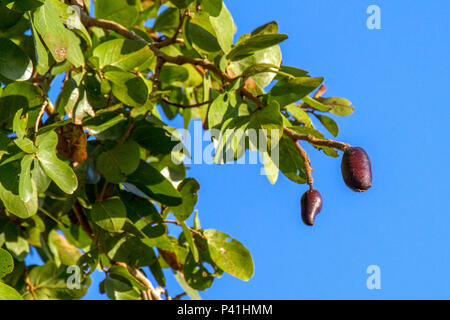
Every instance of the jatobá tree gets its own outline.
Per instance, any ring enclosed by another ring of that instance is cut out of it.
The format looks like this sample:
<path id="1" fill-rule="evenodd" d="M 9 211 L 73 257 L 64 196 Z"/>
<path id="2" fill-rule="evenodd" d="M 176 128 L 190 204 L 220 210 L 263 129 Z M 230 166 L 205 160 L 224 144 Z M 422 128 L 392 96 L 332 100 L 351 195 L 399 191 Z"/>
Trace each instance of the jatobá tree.
<path id="1" fill-rule="evenodd" d="M 238 159 L 249 149 L 258 149 L 263 159 L 269 181 L 274 184 L 280 171 L 293 182 L 310 186 L 301 200 L 301 216 L 306 224 L 312 225 L 322 206 L 322 196 L 314 188 L 308 156 L 298 142 L 306 142 L 330 157 L 339 157 L 338 150 L 343 151 L 342 172 L 347 185 L 357 191 L 367 190 L 371 184 L 370 162 L 364 150 L 328 139 L 313 126 L 316 119 L 335 137 L 339 127 L 329 115 L 346 116 L 354 112 L 351 103 L 344 98 L 324 97 L 323 78 L 309 76 L 307 71 L 283 65 L 279 44 L 289 37 L 279 34 L 277 22 L 270 22 L 233 41 L 236 28 L 231 15 L 222 0 L 97 0 L 92 8 L 89 1 L 33 0 L 22 1 L 0 0 L 0 191 L 0 299 L 79 299 L 85 295 L 90 285 L 90 275 L 96 270 L 104 271 L 105 278 L 100 285 L 100 291 L 112 299 L 176 299 L 185 294 L 194 299 L 225 272 L 247 281 L 254 275 L 251 254 L 240 242 L 223 232 L 204 228 L 194 210 L 200 185 L 195 179 L 186 177 L 186 166 L 175 159 L 186 156 L 184 148 L 176 148 L 181 142 L 173 138 L 175 129 L 163 122 L 158 109 L 170 120 L 180 114 L 186 128 L 192 119 L 201 119 L 204 130 L 210 130 L 216 147 L 214 161 L 221 163 Z M 185 292 L 168 295 L 163 269 L 170 269 Z M 64 75 L 61 90 L 54 104 L 50 100 L 48 94 L 52 81 L 59 75 Z M 43 265 L 28 265 L 24 262 L 33 247 L 43 261 Z M 253 138 L 247 133 L 251 130 L 264 133 Z M 148 279 L 150 272 L 155 280 Z"/>

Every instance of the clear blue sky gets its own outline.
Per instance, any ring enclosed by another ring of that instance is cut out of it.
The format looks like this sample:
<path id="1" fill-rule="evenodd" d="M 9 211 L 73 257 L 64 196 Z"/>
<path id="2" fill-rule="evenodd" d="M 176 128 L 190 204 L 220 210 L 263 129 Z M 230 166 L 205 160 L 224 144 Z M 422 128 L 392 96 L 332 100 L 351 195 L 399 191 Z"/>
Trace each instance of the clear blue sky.
<path id="1" fill-rule="evenodd" d="M 340 132 L 338 139 L 365 148 L 372 160 L 373 187 L 362 195 L 351 191 L 343 184 L 340 172 L 340 161 L 308 148 L 314 171 L 315 186 L 322 193 L 324 205 L 315 227 L 306 227 L 301 223 L 299 200 L 307 186 L 291 182 L 283 176 L 273 186 L 259 173 L 260 165 L 193 165 L 189 174 L 201 183 L 198 208 L 203 228 L 215 228 L 227 233 L 244 243 L 252 253 L 255 264 L 255 275 L 248 283 L 225 275 L 201 296 L 206 299 L 450 299 L 450 212 L 448 204 L 449 162 L 448 131 L 450 103 L 449 92 L 449 27 L 450 2 L 445 0 L 421 1 L 299 0 L 225 0 L 238 27 L 238 36 L 272 20 L 278 21 L 281 33 L 287 33 L 290 38 L 282 46 L 284 64 L 306 69 L 314 76 L 325 76 L 329 96 L 342 96 L 351 100 L 356 108 L 352 116 L 339 118 Z M 366 8 L 374 3 L 381 8 L 382 30 L 368 30 L 366 26 Z M 367 290 L 366 285 L 366 267 L 377 264 L 381 269 L 381 290 Z M 166 273 L 171 295 L 182 290 L 170 274 Z M 86 298 L 102 299 L 94 285 Z M 178 118 L 173 125 L 182 127 Z M 104 275 L 97 274 L 94 284 Z"/>

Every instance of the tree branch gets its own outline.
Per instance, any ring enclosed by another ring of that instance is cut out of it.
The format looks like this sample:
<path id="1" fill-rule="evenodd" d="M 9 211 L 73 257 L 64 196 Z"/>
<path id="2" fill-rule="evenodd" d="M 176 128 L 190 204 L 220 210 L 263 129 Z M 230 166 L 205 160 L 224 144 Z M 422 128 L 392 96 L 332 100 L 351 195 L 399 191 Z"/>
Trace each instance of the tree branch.
<path id="1" fill-rule="evenodd" d="M 294 141 L 296 147 L 301 157 L 302 157 L 305 170 L 307 178 L 307 183 L 309 186 L 311 191 L 312 190 L 314 189 L 313 184 L 313 180 L 311 172 L 312 171 L 311 167 L 310 160 L 306 152 L 300 145 L 298 141 Z"/>
<path id="2" fill-rule="evenodd" d="M 288 128 L 284 127 L 283 129 L 284 133 L 292 139 L 296 141 L 298 140 L 302 140 L 307 141 L 312 144 L 322 146 L 327 146 L 333 148 L 343 151 L 344 151 L 351 146 L 348 144 L 332 140 L 321 139 L 315 138 L 315 137 L 311 135 L 299 134 Z"/>
<path id="3" fill-rule="evenodd" d="M 176 103 L 173 102 L 164 97 L 163 96 L 162 101 L 170 105 L 181 108 L 192 108 L 199 107 L 203 105 L 209 104 L 213 102 L 213 100 L 211 100 L 204 102 L 194 104 L 190 105 L 184 105 Z"/>
<path id="4" fill-rule="evenodd" d="M 116 266 L 117 265 L 127 268 L 127 269 L 133 277 L 134 277 L 146 287 L 148 291 L 148 298 L 150 298 L 150 300 L 162 300 L 162 299 L 160 295 L 153 286 L 149 279 L 147 278 L 145 274 L 138 269 L 127 264 L 123 262 L 116 262 Z"/>
<path id="5" fill-rule="evenodd" d="M 95 26 L 104 29 L 113 31 L 128 39 L 135 40 L 145 43 L 153 52 L 157 58 L 159 58 L 167 62 L 179 65 L 188 64 L 197 65 L 214 73 L 221 78 L 222 82 L 227 84 L 236 79 L 231 77 L 222 71 L 212 63 L 206 59 L 181 56 L 170 56 L 160 50 L 159 45 L 150 43 L 135 33 L 129 30 L 123 26 L 115 22 L 107 20 L 94 18 L 81 11 L 81 20 L 86 27 L 90 27 Z"/>

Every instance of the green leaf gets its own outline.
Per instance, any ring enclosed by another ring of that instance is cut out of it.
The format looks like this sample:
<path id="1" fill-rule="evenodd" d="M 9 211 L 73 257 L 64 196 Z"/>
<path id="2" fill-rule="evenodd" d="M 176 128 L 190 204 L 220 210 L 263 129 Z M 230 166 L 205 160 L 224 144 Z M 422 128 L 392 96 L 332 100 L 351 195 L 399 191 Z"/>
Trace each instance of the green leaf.
<path id="1" fill-rule="evenodd" d="M 14 261 L 11 255 L 5 250 L 1 248 L 0 249 L 0 279 L 1 279 L 6 275 L 11 273 L 14 269 Z M 0 295 L 0 301 L 1 299 L 1 293 Z"/>
<path id="2" fill-rule="evenodd" d="M 26 240 L 22 235 L 19 229 L 19 227 L 9 222 L 4 229 L 5 237 L 5 246 L 14 256 L 14 257 L 20 261 L 23 261 L 28 254 L 30 250 L 29 244 Z"/>
<path id="3" fill-rule="evenodd" d="M 19 109 L 16 113 L 13 120 L 13 130 L 16 134 L 19 139 L 22 139 L 26 134 L 27 125 L 28 121 L 28 114 L 27 114 L 23 117 L 22 118 L 23 109 Z"/>
<path id="4" fill-rule="evenodd" d="M 147 196 L 159 202 L 168 206 L 178 206 L 183 202 L 180 194 L 174 187 L 171 182 L 164 177 L 160 172 L 151 165 L 145 162 L 141 161 L 138 169 L 131 175 L 127 177 L 127 182 L 130 183 L 136 187 Z"/>
<path id="5" fill-rule="evenodd" d="M 262 35 L 257 35 L 250 38 L 244 41 L 231 50 L 227 56 L 227 58 L 233 61 L 237 61 L 250 55 L 259 50 L 265 49 L 276 45 L 282 42 L 288 38 L 288 36 L 284 34 L 260 34 Z"/>
<path id="6" fill-rule="evenodd" d="M 286 66 L 281 66 L 278 74 L 276 78 L 276 80 L 281 80 L 286 77 L 290 78 L 295 77 L 304 77 L 308 75 L 308 71 L 292 67 Z"/>
<path id="7" fill-rule="evenodd" d="M 175 8 L 168 8 L 162 12 L 158 16 L 155 21 L 153 28 L 154 32 L 160 32 L 165 34 L 168 36 L 172 36 L 174 33 L 179 24 L 179 13 L 177 9 Z"/>
<path id="8" fill-rule="evenodd" d="M 75 107 L 80 95 L 80 91 L 78 87 L 77 81 L 72 77 L 67 80 L 63 85 L 62 89 L 59 94 L 55 104 L 55 108 L 58 113 L 62 115 L 66 113 L 68 114 L 73 113 L 73 110 Z"/>
<path id="9" fill-rule="evenodd" d="M 98 203 L 94 204 L 91 213 L 91 217 L 94 222 L 103 229 L 112 232 L 117 232 L 121 231 L 125 223 L 127 215 L 126 208 L 123 202 L 119 197 L 113 197 Z"/>
<path id="10" fill-rule="evenodd" d="M 23 81 L 27 80 L 31 77 L 33 70 L 33 66 L 32 62 L 28 56 L 22 51 L 23 50 L 10 40 L 5 38 L 0 37 L 0 48 L 2 48 L 0 51 L 0 74 L 5 77 L 11 80 L 16 81 Z"/>
<path id="11" fill-rule="evenodd" d="M 37 138 L 36 145 L 38 148 L 36 155 L 44 171 L 56 184 L 61 190 L 68 194 L 72 194 L 77 189 L 78 185 L 77 177 L 70 166 L 56 156 L 56 146 L 58 142 L 58 136 L 53 130 L 40 135 Z"/>
<path id="12" fill-rule="evenodd" d="M 216 97 L 210 106 L 208 113 L 208 124 L 209 128 L 214 128 L 220 125 L 234 113 L 230 105 L 230 97 L 228 93 L 223 93 Z"/>
<path id="13" fill-rule="evenodd" d="M 251 34 L 253 36 L 261 34 L 277 34 L 278 32 L 278 24 L 276 21 L 272 21 L 270 22 L 265 24 L 255 29 Z"/>
<path id="14" fill-rule="evenodd" d="M 187 178 L 180 183 L 177 189 L 180 194 L 182 198 L 182 203 L 179 205 L 171 208 L 171 210 L 174 214 L 178 221 L 183 221 L 189 218 L 193 211 L 194 207 L 198 200 L 198 196 L 197 193 L 200 188 L 199 183 L 195 179 L 191 178 Z"/>
<path id="15" fill-rule="evenodd" d="M 315 114 L 316 117 L 329 132 L 335 137 L 337 136 L 339 132 L 339 128 L 337 124 L 332 118 L 328 117 L 329 116 Z"/>
<path id="16" fill-rule="evenodd" d="M 189 285 L 186 281 L 182 272 L 176 271 L 174 271 L 174 276 L 175 278 L 182 288 L 188 295 L 192 300 L 201 300 L 201 298 L 199 294 L 196 290 L 189 286 Z"/>
<path id="17" fill-rule="evenodd" d="M 186 34 L 190 42 L 195 45 L 202 50 L 206 52 L 215 52 L 220 51 L 221 48 L 217 38 L 216 37 L 213 30 L 208 30 L 205 25 L 201 25 L 196 23 L 188 22 L 186 28 Z"/>
<path id="18" fill-rule="evenodd" d="M 224 2 L 221 7 L 220 14 L 216 15 L 211 14 L 210 18 L 209 18 L 213 29 L 214 29 L 217 40 L 222 50 L 226 53 L 230 52 L 233 42 L 233 36 L 235 32 L 236 28 L 232 17 Z"/>
<path id="19" fill-rule="evenodd" d="M 281 51 L 279 46 L 274 46 L 261 50 L 260 50 L 245 58 L 237 61 L 232 61 L 230 64 L 230 68 L 233 73 L 238 75 L 243 74 L 246 76 L 250 76 L 256 82 L 259 87 L 264 88 L 270 84 L 276 75 L 276 70 L 280 67 L 282 58 Z"/>
<path id="20" fill-rule="evenodd" d="M 190 230 L 184 221 L 180 222 L 180 223 L 182 227 L 184 236 L 185 236 L 187 242 L 194 259 L 195 262 L 199 262 L 199 253 L 196 245 L 195 244 L 194 238 Z"/>
<path id="21" fill-rule="evenodd" d="M 174 141 L 172 140 L 171 133 L 163 128 L 155 126 L 144 120 L 136 123 L 133 131 L 131 136 L 139 145 L 148 150 L 153 154 L 170 154 L 176 145 L 177 145 L 181 142 L 176 140 Z"/>
<path id="22" fill-rule="evenodd" d="M 127 3 L 133 3 L 126 0 L 116 0 L 112 1 L 108 0 L 97 0 L 94 7 L 95 13 L 95 17 L 100 19 L 111 20 L 119 23 L 126 27 L 132 27 L 137 20 L 138 16 L 138 11 L 136 6 L 130 5 Z"/>
<path id="23" fill-rule="evenodd" d="M 157 258 L 153 248 L 142 242 L 139 238 L 135 237 L 129 237 L 120 240 L 109 253 L 114 261 L 123 262 L 138 268 L 149 266 L 153 264 L 157 261 Z"/>
<path id="24" fill-rule="evenodd" d="M 21 138 L 23 139 L 15 139 L 14 142 L 21 150 L 27 153 L 32 154 L 30 153 L 35 153 L 37 150 L 33 143 L 30 139 L 26 138 Z"/>
<path id="25" fill-rule="evenodd" d="M 65 28 L 63 23 L 56 9 L 52 4 L 52 0 L 46 0 L 43 6 L 39 7 L 34 14 L 34 23 L 37 30 L 42 37 L 43 40 L 49 49 L 55 61 L 59 62 L 63 61 L 67 58 L 75 67 L 79 67 L 84 64 L 84 56 L 82 51 L 81 51 L 79 38 L 70 30 Z"/>
<path id="26" fill-rule="evenodd" d="M 205 290 L 210 287 L 213 283 L 215 277 L 208 270 L 205 266 L 194 259 L 192 254 L 189 254 L 186 259 L 183 270 L 184 276 L 186 281 L 188 285 L 194 289 L 199 290 Z"/>
<path id="27" fill-rule="evenodd" d="M 112 266 L 109 271 L 106 279 L 104 285 L 106 294 L 110 299 L 117 300 L 141 300 L 141 291 L 145 290 L 146 288 L 130 274 L 126 268 L 121 266 Z"/>
<path id="28" fill-rule="evenodd" d="M 12 7 L 15 10 L 21 11 L 23 12 L 33 10 L 37 8 L 43 4 L 45 0 L 17 0 L 19 1 L 14 1 L 14 3 Z M 7 2 L 12 2 L 10 1 L 9 1 Z"/>
<path id="29" fill-rule="evenodd" d="M 209 250 L 213 261 L 217 264 L 217 266 L 226 272 L 242 280 L 247 281 L 253 276 L 254 270 L 253 261 L 249 251 L 238 241 L 226 234 L 216 230 L 209 229 L 204 231 L 204 235 L 206 236 Z"/>
<path id="30" fill-rule="evenodd" d="M 171 0 L 171 1 L 176 7 L 180 9 L 184 9 L 188 7 L 194 0 Z"/>
<path id="31" fill-rule="evenodd" d="M 319 86 L 323 82 L 323 78 L 302 77 L 298 78 L 284 79 L 277 82 L 268 93 L 269 97 L 269 101 L 277 101 L 281 107 L 288 105 L 297 101 L 305 97 Z"/>
<path id="32" fill-rule="evenodd" d="M 8 84 L 4 89 L 2 97 L 0 97 L 0 125 L 10 130 L 13 126 L 13 120 L 14 116 L 19 109 L 23 109 L 28 115 L 28 128 L 34 127 L 36 121 L 40 110 L 40 107 L 44 101 L 42 90 L 38 87 L 29 82 L 16 82 Z"/>
<path id="33" fill-rule="evenodd" d="M 114 70 L 116 71 L 108 71 L 104 73 L 104 77 L 109 80 L 112 84 L 112 91 L 115 96 L 121 101 L 126 104 L 130 106 L 138 106 L 142 105 L 147 102 L 148 96 L 148 88 L 143 79 L 140 77 L 124 71 Z"/>
<path id="34" fill-rule="evenodd" d="M 38 201 L 37 192 L 33 192 L 33 195 L 28 202 L 24 202 L 19 195 L 19 177 L 21 169 L 19 161 L 13 161 L 6 164 L 3 163 L 0 167 L 0 177 L 2 177 L 0 183 L 0 198 L 8 211 L 22 219 L 26 219 L 36 214 L 38 207 Z"/>
<path id="35" fill-rule="evenodd" d="M 286 107 L 287 111 L 289 111 L 296 120 L 308 127 L 313 127 L 312 121 L 311 120 L 307 113 L 303 110 L 297 105 L 295 105 L 291 104 Z"/>
<path id="36" fill-rule="evenodd" d="M 92 41 L 89 33 L 82 23 L 80 16 L 74 8 L 75 8 L 64 3 L 58 0 L 51 0 L 53 6 L 57 11 L 59 15 L 62 19 L 64 24 L 66 25 L 68 29 L 72 30 L 83 38 L 88 46 L 91 47 L 92 45 Z"/>
<path id="37" fill-rule="evenodd" d="M 23 16 L 23 12 L 19 12 L 15 10 L 9 9 L 6 5 L 2 4 L 1 6 L 0 4 L 0 15 L 2 18 L 0 21 L 0 31 L 5 31 L 15 26 L 22 17 Z"/>
<path id="38" fill-rule="evenodd" d="M 62 235 L 57 232 L 56 230 L 52 230 L 48 235 L 48 244 L 49 248 L 53 255 L 55 263 L 58 267 L 62 264 L 65 265 L 76 265 L 79 259 L 82 255 L 82 253 Z"/>
<path id="39" fill-rule="evenodd" d="M 246 116 L 235 117 L 227 120 L 222 127 L 215 152 L 214 163 L 222 164 L 228 161 L 240 158 L 248 147 L 252 150 L 259 150 L 262 152 L 270 152 L 277 144 L 283 133 L 283 119 L 277 102 L 274 101 L 265 107 L 254 112 L 250 115 Z M 229 159 L 231 155 L 235 155 L 233 159 Z"/>
<path id="40" fill-rule="evenodd" d="M 51 180 L 44 171 L 39 162 L 38 159 L 34 159 L 34 163 L 33 168 L 31 172 L 33 182 L 35 183 L 38 194 L 39 194 L 46 191 L 49 186 L 51 182 Z"/>
<path id="41" fill-rule="evenodd" d="M 94 118 L 89 119 L 83 122 L 83 126 L 88 130 L 89 134 L 95 136 L 99 135 L 103 132 L 128 119 L 124 115 L 120 113 L 118 114 L 114 112 L 107 112 L 99 114 Z M 134 132 L 136 130 L 133 130 L 133 134 Z"/>
<path id="42" fill-rule="evenodd" d="M 223 2 L 222 0 L 202 0 L 202 5 L 204 10 L 210 14 L 211 16 L 215 17 L 219 16 L 222 10 Z"/>
<path id="43" fill-rule="evenodd" d="M 23 295 L 24 299 L 29 300 L 35 299 L 42 300 L 67 300 L 80 299 L 87 293 L 88 287 L 90 284 L 90 279 L 81 274 L 79 279 L 74 278 L 76 274 L 68 272 L 67 266 L 62 265 L 58 268 L 53 261 L 49 261 L 41 266 L 34 267 L 29 273 L 29 280 L 31 284 L 35 289 L 32 295 L 30 291 L 28 291 Z M 79 288 L 69 288 L 68 283 L 73 284 L 74 280 L 79 280 Z"/>
<path id="44" fill-rule="evenodd" d="M 97 169 L 109 182 L 118 183 L 125 181 L 126 176 L 134 172 L 138 168 L 140 161 L 140 153 L 139 146 L 134 140 L 129 140 L 124 143 L 112 149 L 102 153 L 97 160 Z"/>
<path id="45" fill-rule="evenodd" d="M 19 195 L 21 199 L 25 202 L 29 202 L 32 199 L 34 191 L 33 184 L 31 178 L 31 165 L 33 161 L 34 157 L 33 155 L 27 155 L 22 159 L 21 164 L 21 172 L 19 182 Z"/>
<path id="46" fill-rule="evenodd" d="M 0 283 L 0 300 L 23 300 L 22 296 L 13 288 L 1 282 Z"/>
<path id="47" fill-rule="evenodd" d="M 126 39 L 115 39 L 102 43 L 93 50 L 93 56 L 99 58 L 99 67 L 102 68 L 106 66 L 114 66 L 126 71 L 131 70 L 141 65 L 154 55 L 153 53 L 146 44 L 139 41 Z"/>
<path id="48" fill-rule="evenodd" d="M 322 97 L 317 99 L 319 102 L 332 109 L 328 111 L 337 116 L 347 116 L 353 113 L 354 109 L 351 105 L 350 101 L 344 98 L 332 97 L 326 98 L 322 98 Z"/>
<path id="49" fill-rule="evenodd" d="M 74 119 L 74 124 L 80 125 L 83 124 L 83 120 L 86 115 L 88 115 L 92 117 L 95 117 L 95 113 L 92 106 L 91 105 L 88 100 L 87 92 L 84 87 L 83 87 L 80 93 L 80 97 L 75 107 L 71 110 L 67 110 L 68 112 L 69 117 Z M 68 108 L 68 106 L 65 107 Z"/>
<path id="50" fill-rule="evenodd" d="M 306 183 L 306 175 L 303 161 L 298 152 L 295 146 L 295 144 L 290 138 L 283 136 L 280 141 L 279 148 L 279 168 L 282 173 L 288 178 L 293 181 L 300 184 Z"/>
<path id="51" fill-rule="evenodd" d="M 303 102 L 310 107 L 323 112 L 327 112 L 330 111 L 331 108 L 310 97 L 308 96 L 306 96 L 302 98 Z"/>

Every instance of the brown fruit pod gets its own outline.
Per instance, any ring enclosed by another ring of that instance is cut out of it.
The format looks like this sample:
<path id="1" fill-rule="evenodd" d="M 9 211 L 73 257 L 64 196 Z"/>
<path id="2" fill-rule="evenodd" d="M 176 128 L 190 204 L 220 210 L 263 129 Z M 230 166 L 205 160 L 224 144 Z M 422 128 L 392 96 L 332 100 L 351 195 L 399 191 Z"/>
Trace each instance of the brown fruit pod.
<path id="1" fill-rule="evenodd" d="M 313 226 L 315 221 L 315 217 L 319 214 L 322 208 L 322 199 L 321 195 L 318 191 L 314 189 L 309 189 L 311 190 L 306 191 L 301 198 L 301 216 L 304 223 L 309 226 Z"/>
<path id="2" fill-rule="evenodd" d="M 87 138 L 85 134 L 81 125 L 76 125 L 71 123 L 61 127 L 57 130 L 58 135 L 58 139 L 57 150 L 59 155 L 63 157 L 71 160 L 75 162 L 81 163 L 85 161 L 88 155 L 86 150 L 87 146 Z"/>
<path id="3" fill-rule="evenodd" d="M 372 173 L 370 160 L 365 150 L 359 147 L 350 147 L 346 149 L 342 158 L 341 166 L 341 170 L 344 181 L 349 188 L 355 191 L 360 192 L 365 191 L 371 187 L 372 183 Z"/>

